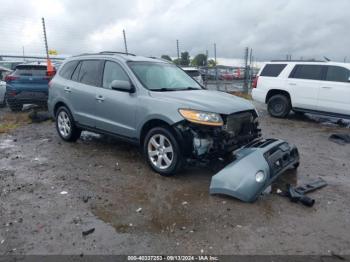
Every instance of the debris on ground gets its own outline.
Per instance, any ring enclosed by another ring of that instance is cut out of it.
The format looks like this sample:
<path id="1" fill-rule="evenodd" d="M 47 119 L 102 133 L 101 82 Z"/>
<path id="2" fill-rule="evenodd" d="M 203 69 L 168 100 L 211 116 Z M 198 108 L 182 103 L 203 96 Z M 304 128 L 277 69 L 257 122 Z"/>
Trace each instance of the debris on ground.
<path id="1" fill-rule="evenodd" d="M 88 199 L 91 199 L 91 196 L 88 196 L 86 195 L 82 197 L 83 202 L 86 203 L 90 200 Z"/>
<path id="2" fill-rule="evenodd" d="M 65 191 L 61 191 L 60 194 L 63 195 L 67 194 L 69 192 Z"/>
<path id="3" fill-rule="evenodd" d="M 340 133 L 336 133 L 338 134 L 334 134 L 330 135 L 329 140 L 336 143 L 340 145 L 344 145 L 350 143 L 350 134 Z"/>
<path id="4" fill-rule="evenodd" d="M 95 228 L 92 228 L 90 229 L 82 232 L 83 237 L 84 236 L 86 236 L 93 233 L 95 230 Z"/>
<path id="5" fill-rule="evenodd" d="M 182 204 L 183 205 L 188 205 L 188 202 L 187 201 L 183 201 Z"/>
<path id="6" fill-rule="evenodd" d="M 31 111 L 28 115 L 28 116 L 32 121 L 34 123 L 40 123 L 46 121 L 50 119 L 50 116 L 48 112 L 39 112 L 35 109 Z"/>
<path id="7" fill-rule="evenodd" d="M 136 212 L 139 213 L 143 210 L 142 209 L 141 207 L 137 209 Z"/>
<path id="8" fill-rule="evenodd" d="M 321 188 L 325 187 L 328 183 L 322 179 L 319 179 L 319 180 L 309 183 L 303 186 L 293 187 L 295 186 L 287 185 L 287 190 L 283 192 L 282 192 L 278 194 L 289 198 L 291 202 L 295 202 L 295 203 L 299 202 L 306 206 L 311 207 L 315 204 L 315 200 L 307 196 L 306 195 L 306 194 L 314 191 Z"/>

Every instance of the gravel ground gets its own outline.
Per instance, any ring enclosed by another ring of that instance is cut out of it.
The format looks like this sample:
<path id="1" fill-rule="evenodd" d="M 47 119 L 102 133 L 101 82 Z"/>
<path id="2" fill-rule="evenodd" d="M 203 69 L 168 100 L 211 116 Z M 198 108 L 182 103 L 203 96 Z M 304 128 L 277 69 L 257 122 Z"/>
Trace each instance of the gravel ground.
<path id="1" fill-rule="evenodd" d="M 268 116 L 264 107 L 258 104 L 261 117 L 260 121 L 264 137 L 275 137 L 285 139 L 297 145 L 301 154 L 301 164 L 297 173 L 284 176 L 296 178 L 299 184 L 321 177 L 329 183 L 327 187 L 310 194 L 317 201 L 313 208 L 308 208 L 273 194 L 264 195 L 255 203 L 247 204 L 225 196 L 210 196 L 208 192 L 210 180 L 213 172 L 205 168 L 191 168 L 174 177 L 164 178 L 152 172 L 147 166 L 138 149 L 125 143 L 91 133 L 85 133 L 77 143 L 65 143 L 60 140 L 51 121 L 38 124 L 24 124 L 8 133 L 0 135 L 0 254 L 198 254 L 324 254 L 350 254 L 350 212 L 349 208 L 350 192 L 350 145 L 341 146 L 328 140 L 329 135 L 335 132 L 348 132 L 350 130 L 333 124 L 322 124 L 310 118 L 292 116 L 288 119 L 275 119 Z M 0 117 L 10 114 L 6 109 L 0 109 Z M 83 231 L 95 228 L 91 234 L 83 235 Z"/>

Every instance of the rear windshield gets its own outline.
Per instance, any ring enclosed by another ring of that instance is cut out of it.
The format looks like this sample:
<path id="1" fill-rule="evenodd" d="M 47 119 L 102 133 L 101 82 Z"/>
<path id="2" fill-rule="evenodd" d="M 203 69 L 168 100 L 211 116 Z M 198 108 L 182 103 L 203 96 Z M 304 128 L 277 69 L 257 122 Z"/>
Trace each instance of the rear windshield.
<path id="1" fill-rule="evenodd" d="M 286 66 L 286 64 L 266 64 L 266 65 L 262 71 L 260 75 L 261 76 L 275 77 L 279 76 L 279 75 L 283 70 Z"/>
<path id="2" fill-rule="evenodd" d="M 47 71 L 47 67 L 43 65 L 22 65 L 21 66 L 17 66 L 15 71 L 14 74 L 14 75 L 23 76 L 46 76 Z"/>
<path id="3" fill-rule="evenodd" d="M 200 76 L 200 72 L 197 70 L 184 70 L 188 75 L 192 77 L 196 77 Z"/>

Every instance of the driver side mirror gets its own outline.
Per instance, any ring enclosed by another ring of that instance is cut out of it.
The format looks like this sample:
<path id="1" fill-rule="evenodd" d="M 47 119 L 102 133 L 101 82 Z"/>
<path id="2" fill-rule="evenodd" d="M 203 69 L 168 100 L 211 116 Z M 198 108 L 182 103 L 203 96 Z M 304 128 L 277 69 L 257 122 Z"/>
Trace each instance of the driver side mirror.
<path id="1" fill-rule="evenodd" d="M 111 89 L 126 92 L 133 93 L 135 90 L 134 86 L 128 81 L 117 80 L 113 80 L 111 84 Z"/>

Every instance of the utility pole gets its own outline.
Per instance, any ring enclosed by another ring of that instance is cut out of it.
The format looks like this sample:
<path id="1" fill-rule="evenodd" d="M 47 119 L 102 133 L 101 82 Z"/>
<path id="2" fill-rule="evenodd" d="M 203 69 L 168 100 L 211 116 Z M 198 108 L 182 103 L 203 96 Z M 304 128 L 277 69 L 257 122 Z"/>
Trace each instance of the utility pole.
<path id="1" fill-rule="evenodd" d="M 347 56 L 345 56 L 344 58 L 344 62 L 345 64 L 347 60 Z"/>
<path id="2" fill-rule="evenodd" d="M 248 94 L 248 63 L 249 49 L 247 46 L 245 49 L 244 59 L 245 63 L 244 61 L 245 67 L 244 80 L 243 89 L 244 93 Z"/>
<path id="3" fill-rule="evenodd" d="M 205 67 L 206 65 L 205 70 L 205 77 L 204 79 L 205 83 L 205 87 L 207 87 L 207 83 L 208 71 L 208 50 L 206 50 L 206 56 Z"/>
<path id="4" fill-rule="evenodd" d="M 43 29 L 44 39 L 46 52 L 47 60 L 49 60 L 49 56 L 48 47 L 47 36 L 46 31 L 45 20 L 43 16 L 42 19 L 42 23 Z"/>
<path id="5" fill-rule="evenodd" d="M 127 43 L 126 38 L 126 34 L 124 28 L 123 31 L 123 35 L 124 41 L 125 53 L 128 54 Z"/>
<path id="6" fill-rule="evenodd" d="M 23 61 L 25 61 L 25 57 L 24 46 L 22 46 L 22 49 Z"/>
<path id="7" fill-rule="evenodd" d="M 178 63 L 180 63 L 180 58 L 179 45 L 179 40 L 176 40 L 177 52 Z"/>
<path id="8" fill-rule="evenodd" d="M 253 50 L 251 47 L 250 51 L 249 60 L 249 88 L 251 88 L 252 78 L 252 56 Z"/>
<path id="9" fill-rule="evenodd" d="M 214 53 L 215 69 L 215 74 L 216 86 L 218 90 L 218 77 L 217 62 L 217 58 L 216 47 L 216 43 L 214 43 Z"/>

